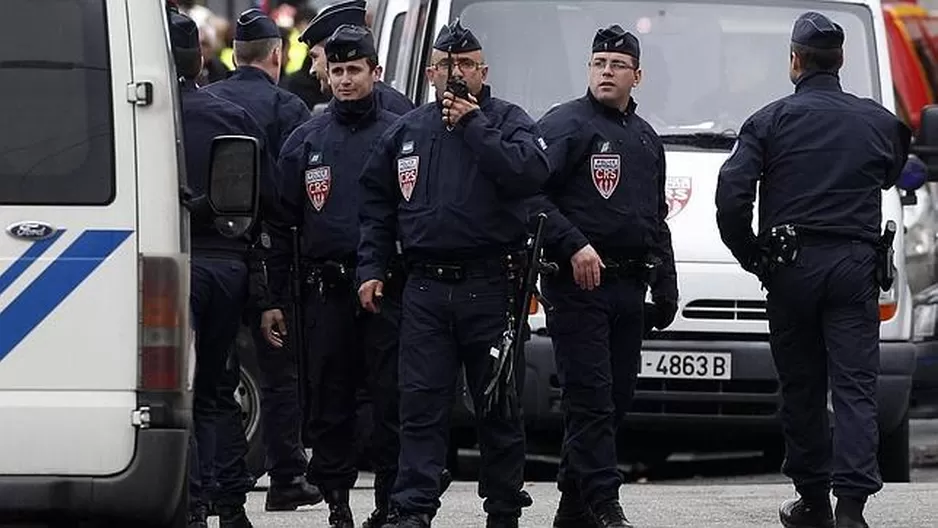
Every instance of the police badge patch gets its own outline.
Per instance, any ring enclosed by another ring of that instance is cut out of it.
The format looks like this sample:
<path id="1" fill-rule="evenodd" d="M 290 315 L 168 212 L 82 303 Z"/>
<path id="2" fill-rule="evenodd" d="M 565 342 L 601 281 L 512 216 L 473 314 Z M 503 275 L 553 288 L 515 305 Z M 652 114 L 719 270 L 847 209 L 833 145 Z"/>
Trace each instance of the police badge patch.
<path id="1" fill-rule="evenodd" d="M 669 210 L 666 220 L 669 219 L 682 211 L 686 206 L 692 194 L 692 179 L 688 177 L 670 177 L 666 179 L 665 195 Z"/>
<path id="2" fill-rule="evenodd" d="M 604 199 L 609 199 L 614 192 L 619 182 L 620 178 L 621 160 L 619 154 L 595 154 L 591 156 L 591 172 L 594 185 Z"/>
<path id="3" fill-rule="evenodd" d="M 305 170 L 305 182 L 307 191 L 311 204 L 316 211 L 320 212 L 324 206 L 329 195 L 331 187 L 331 170 L 329 166 L 321 166 Z"/>
<path id="4" fill-rule="evenodd" d="M 397 160 L 398 176 L 399 184 L 403 198 L 407 201 L 410 201 L 415 185 L 419 170 L 419 156 L 411 156 Z"/>

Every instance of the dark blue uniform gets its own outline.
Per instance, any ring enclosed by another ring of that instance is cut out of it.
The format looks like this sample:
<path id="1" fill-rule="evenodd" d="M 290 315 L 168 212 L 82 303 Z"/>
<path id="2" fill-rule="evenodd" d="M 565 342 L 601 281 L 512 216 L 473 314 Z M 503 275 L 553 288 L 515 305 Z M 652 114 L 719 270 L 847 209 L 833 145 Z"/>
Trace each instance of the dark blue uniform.
<path id="1" fill-rule="evenodd" d="M 538 123 L 546 141 L 552 172 L 545 188 L 548 208 L 547 255 L 561 266 L 559 273 L 543 281 L 544 294 L 554 308 L 546 313 L 563 394 L 565 434 L 558 480 L 566 511 L 558 512 L 558 527 L 571 515 L 573 524 L 586 525 L 584 508 L 566 508 L 571 502 L 589 506 L 597 514 L 612 501 L 617 501 L 621 478 L 617 468 L 616 433 L 630 405 L 638 372 L 644 327 L 644 298 L 650 282 L 656 313 L 648 314 L 656 326 L 666 327 L 673 317 L 678 295 L 670 232 L 665 220 L 668 211 L 665 195 L 665 156 L 663 146 L 652 127 L 635 113 L 636 105 L 633 99 L 624 113 L 600 103 L 589 90 L 585 96 L 553 108 Z M 589 243 L 596 250 L 605 265 L 599 287 L 589 292 L 574 283 L 570 258 Z M 638 55 L 638 41 L 615 26 L 597 33 L 597 43 L 608 32 L 619 41 L 633 46 L 612 50 L 634 56 Z M 646 263 L 658 263 L 654 277 L 646 272 Z"/>
<path id="2" fill-rule="evenodd" d="M 294 481 L 305 472 L 306 460 L 300 438 L 300 410 L 298 405 L 296 359 L 289 347 L 273 350 L 261 334 L 259 327 L 260 313 L 269 303 L 267 299 L 254 299 L 246 315 L 254 338 L 258 363 L 261 373 L 262 394 L 261 411 L 264 443 L 267 451 L 267 471 L 276 484 L 286 484 Z M 271 155 L 276 159 L 286 138 L 299 126 L 311 117 L 309 110 L 299 97 L 277 86 L 272 78 L 261 69 L 251 66 L 239 66 L 228 79 L 205 86 L 204 90 L 244 107 L 262 127 Z M 266 36 L 264 32 L 273 22 L 259 14 L 249 19 L 251 23 L 246 25 L 239 24 L 240 39 L 251 40 Z M 275 188 L 277 179 L 272 170 L 262 173 L 263 182 Z M 228 376 L 228 384 L 233 391 L 237 385 L 236 376 Z M 253 10 L 249 10 L 238 19 L 245 19 Z"/>
<path id="3" fill-rule="evenodd" d="M 397 90 L 383 82 L 379 81 L 374 84 L 374 96 L 377 102 L 378 107 L 397 115 L 404 115 L 415 108 L 414 103 L 403 94 Z"/>
<path id="4" fill-rule="evenodd" d="M 881 221 L 881 191 L 892 187 L 906 160 L 910 135 L 904 124 L 877 103 L 843 92 L 837 74 L 813 71 L 800 76 L 794 93 L 759 110 L 742 125 L 735 151 L 721 169 L 716 195 L 717 219 L 723 240 L 745 269 L 758 275 L 768 291 L 768 310 L 771 347 L 782 390 L 781 418 L 786 441 L 785 471 L 806 503 L 830 511 L 828 494 L 832 484 L 835 496 L 861 502 L 883 487 L 876 458 L 878 440 L 875 393 L 879 368 L 879 314 L 875 266 Z M 764 266 L 764 248 L 770 228 L 786 224 L 795 225 L 802 248 L 795 261 L 771 271 Z M 841 28 L 820 15 L 808 13 L 796 23 L 792 41 L 804 36 L 816 48 L 839 48 L 844 39 Z M 752 234 L 752 209 L 759 181 L 759 236 Z M 830 386 L 836 421 L 832 444 L 826 404 Z M 834 45 L 824 44 L 833 37 Z"/>
<path id="5" fill-rule="evenodd" d="M 401 457 L 392 502 L 405 514 L 433 514 L 439 506 L 439 477 L 445 461 L 452 393 L 460 363 L 465 365 L 469 386 L 478 407 L 492 361 L 489 351 L 506 328 L 506 314 L 515 291 L 507 276 L 506 257 L 522 249 L 527 232 L 525 200 L 537 193 L 548 175 L 547 161 L 535 140 L 537 134 L 534 122 L 521 108 L 490 96 L 488 86 L 478 96 L 481 111 L 465 116 L 453 131 L 447 131 L 442 121 L 440 103 L 427 104 L 401 117 L 377 145 L 362 176 L 361 234 L 359 280 L 385 279 L 398 231 L 409 273 L 403 296 L 399 382 L 401 393 Z M 522 420 L 480 419 L 479 432 L 483 455 L 480 493 L 490 514 L 516 516 L 527 502 L 522 490 L 525 441 Z"/>

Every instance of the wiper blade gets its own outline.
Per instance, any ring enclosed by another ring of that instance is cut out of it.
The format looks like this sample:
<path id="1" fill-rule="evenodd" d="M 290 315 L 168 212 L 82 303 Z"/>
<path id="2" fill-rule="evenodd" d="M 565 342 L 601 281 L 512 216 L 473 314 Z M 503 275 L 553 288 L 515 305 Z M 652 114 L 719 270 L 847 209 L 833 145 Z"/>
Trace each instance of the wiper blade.
<path id="1" fill-rule="evenodd" d="M 664 134 L 659 136 L 664 144 L 681 145 L 687 145 L 707 149 L 731 149 L 737 140 L 737 133 L 732 130 L 728 130 L 720 133 L 714 132 L 700 132 L 677 134 Z"/>

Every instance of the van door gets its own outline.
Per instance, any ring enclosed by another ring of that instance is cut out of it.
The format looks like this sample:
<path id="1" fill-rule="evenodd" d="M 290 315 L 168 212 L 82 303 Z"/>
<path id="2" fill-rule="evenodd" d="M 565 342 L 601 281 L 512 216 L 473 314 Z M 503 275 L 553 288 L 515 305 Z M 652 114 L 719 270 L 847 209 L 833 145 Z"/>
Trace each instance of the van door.
<path id="1" fill-rule="evenodd" d="M 135 155 L 133 140 L 133 107 L 127 100 L 130 66 L 126 10 L 123 0 L 32 0 L 17 4 L 17 19 L 41 21 L 53 30 L 37 34 L 32 23 L 9 24 L 0 35 L 0 84 L 5 95 L 0 99 L 0 230 L 0 376 L 0 423 L 5 424 L 0 439 L 0 474 L 105 475 L 126 469 L 134 454 L 135 432 L 131 420 L 136 404 L 138 329 Z"/>

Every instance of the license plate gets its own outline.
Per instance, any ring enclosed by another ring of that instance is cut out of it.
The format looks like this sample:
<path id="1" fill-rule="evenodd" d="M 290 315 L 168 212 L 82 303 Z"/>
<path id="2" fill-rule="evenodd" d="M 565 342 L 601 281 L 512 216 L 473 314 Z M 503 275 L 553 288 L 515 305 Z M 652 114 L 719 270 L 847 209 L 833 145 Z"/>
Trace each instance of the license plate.
<path id="1" fill-rule="evenodd" d="M 724 353 L 681 352 L 665 351 L 642 351 L 641 369 L 639 374 L 639 378 L 684 379 L 731 380 L 731 354 Z"/>

